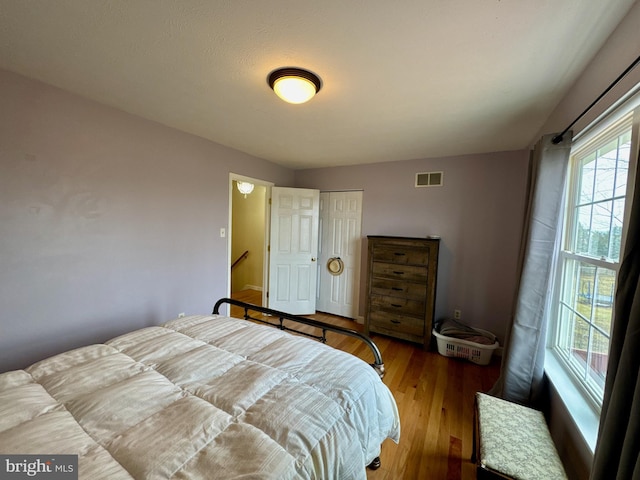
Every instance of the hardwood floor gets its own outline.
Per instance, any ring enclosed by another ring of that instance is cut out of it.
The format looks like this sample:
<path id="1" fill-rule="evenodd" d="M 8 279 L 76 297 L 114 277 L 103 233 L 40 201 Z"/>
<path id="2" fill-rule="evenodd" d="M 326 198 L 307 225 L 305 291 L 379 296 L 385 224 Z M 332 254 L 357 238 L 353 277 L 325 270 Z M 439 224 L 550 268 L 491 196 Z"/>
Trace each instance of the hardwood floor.
<path id="1" fill-rule="evenodd" d="M 446 358 L 435 352 L 425 351 L 418 345 L 382 336 L 376 334 L 373 338 L 381 352 L 386 370 L 384 381 L 396 399 L 401 419 L 401 437 L 398 445 L 387 439 L 382 446 L 381 458 L 382 464 L 378 471 L 367 470 L 367 478 L 392 480 L 403 479 L 463 480 L 476 479 L 475 465 L 471 463 L 473 426 L 473 399 L 476 391 L 487 392 L 498 378 L 500 366 L 499 358 L 494 357 L 489 366 L 479 366 L 467 361 Z M 373 356 L 364 344 L 355 339 L 328 332 L 327 344 L 356 355 L 369 363 L 373 362 Z M 327 314 L 318 313 L 308 317 L 360 331 L 364 329 L 352 320 Z M 244 291 L 232 296 L 240 300 L 260 304 L 260 292 Z M 244 311 L 231 309 L 231 315 L 241 317 Z"/>

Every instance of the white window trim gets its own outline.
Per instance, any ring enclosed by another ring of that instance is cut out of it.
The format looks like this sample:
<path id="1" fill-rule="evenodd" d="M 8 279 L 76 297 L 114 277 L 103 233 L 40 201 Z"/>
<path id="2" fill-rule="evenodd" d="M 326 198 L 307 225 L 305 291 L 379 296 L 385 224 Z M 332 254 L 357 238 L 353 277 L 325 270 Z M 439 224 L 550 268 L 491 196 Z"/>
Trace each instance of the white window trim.
<path id="1" fill-rule="evenodd" d="M 595 450 L 599 426 L 600 406 L 594 403 L 585 388 L 560 358 L 554 347 L 558 328 L 557 313 L 558 298 L 553 297 L 553 307 L 550 313 L 554 319 L 549 322 L 544 370 L 553 387 L 558 393 L 574 424 L 593 454 Z M 625 116 L 632 110 L 640 109 L 640 83 L 603 114 L 574 137 L 573 151 L 579 151 L 595 137 Z M 635 112 L 632 127 L 632 143 L 635 147 L 630 154 L 630 162 L 628 176 L 630 183 L 635 179 L 638 161 L 638 149 L 640 138 L 640 112 Z M 633 196 L 639 192 L 633 192 L 627 198 L 625 202 L 624 225 L 620 250 L 622 256 L 625 246 L 626 234 Z M 560 269 L 556 269 L 552 279 L 553 284 L 558 284 L 561 278 Z M 566 229 L 566 223 L 562 217 L 562 229 Z M 552 285 L 552 290 L 556 296 L 558 291 Z"/>
<path id="2" fill-rule="evenodd" d="M 574 378 L 567 371 L 554 349 L 546 348 L 545 361 L 544 369 L 549 380 L 559 395 L 574 423 L 592 454 L 594 453 L 597 439 L 597 435 L 599 427 L 599 410 L 595 409 L 593 404 L 586 399 L 581 387 L 578 387 Z"/>

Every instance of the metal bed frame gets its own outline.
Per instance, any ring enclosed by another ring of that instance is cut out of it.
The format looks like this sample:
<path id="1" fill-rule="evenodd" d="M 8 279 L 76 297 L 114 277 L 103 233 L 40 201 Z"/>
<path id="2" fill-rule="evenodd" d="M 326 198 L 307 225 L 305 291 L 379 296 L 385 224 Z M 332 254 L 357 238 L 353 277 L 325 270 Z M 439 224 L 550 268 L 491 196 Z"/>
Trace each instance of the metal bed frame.
<path id="1" fill-rule="evenodd" d="M 229 298 L 222 298 L 215 303 L 212 314 L 220 315 L 220 307 L 225 304 L 233 305 L 244 309 L 244 319 L 258 322 L 272 326 L 281 330 L 288 331 L 307 336 L 315 339 L 323 343 L 327 342 L 326 333 L 329 331 L 358 339 L 363 342 L 372 351 L 374 358 L 374 363 L 370 364 L 382 379 L 385 372 L 384 365 L 381 354 L 376 344 L 368 337 L 354 330 L 353 330 L 312 319 L 279 311 Z M 285 320 L 313 327 L 322 331 L 321 335 L 316 335 L 284 325 Z M 270 317 L 277 318 L 279 323 L 269 322 L 263 318 L 258 318 L 249 314 L 250 311 L 259 312 Z M 372 470 L 378 469 L 381 465 L 380 457 L 376 457 L 367 467 Z"/>
<path id="2" fill-rule="evenodd" d="M 382 379 L 385 372 L 384 365 L 381 354 L 376 344 L 368 337 L 356 331 L 316 320 L 275 310 L 265 307 L 255 305 L 229 298 L 223 298 L 217 301 L 213 309 L 213 314 L 220 314 L 220 306 L 226 303 L 244 308 L 244 319 L 251 320 L 273 326 L 281 330 L 289 331 L 304 335 L 315 339 L 323 343 L 327 342 L 326 333 L 329 331 L 347 336 L 353 337 L 365 343 L 372 352 L 374 357 L 374 363 L 370 364 Z M 285 325 L 284 321 L 289 321 L 313 327 L 321 331 L 322 335 L 317 335 L 295 329 Z M 255 317 L 250 315 L 249 311 L 259 312 L 268 316 L 278 319 L 278 323 L 271 322 L 264 319 Z"/>

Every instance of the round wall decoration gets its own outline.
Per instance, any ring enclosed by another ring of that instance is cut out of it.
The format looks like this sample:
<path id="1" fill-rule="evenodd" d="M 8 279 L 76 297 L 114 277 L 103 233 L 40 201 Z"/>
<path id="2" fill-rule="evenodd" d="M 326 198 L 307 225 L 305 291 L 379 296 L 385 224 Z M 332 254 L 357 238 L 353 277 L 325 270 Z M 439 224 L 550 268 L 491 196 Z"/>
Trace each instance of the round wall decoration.
<path id="1" fill-rule="evenodd" d="M 327 268 L 330 274 L 334 275 L 335 276 L 339 275 L 343 272 L 344 268 L 344 262 L 338 257 L 333 257 L 328 260 L 327 264 Z"/>

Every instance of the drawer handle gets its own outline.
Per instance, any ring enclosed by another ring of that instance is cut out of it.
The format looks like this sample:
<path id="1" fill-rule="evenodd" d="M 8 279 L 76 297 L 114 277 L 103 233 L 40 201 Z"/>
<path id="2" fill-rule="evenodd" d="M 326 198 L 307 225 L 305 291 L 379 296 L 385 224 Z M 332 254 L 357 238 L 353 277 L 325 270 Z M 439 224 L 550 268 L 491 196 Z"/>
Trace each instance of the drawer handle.
<path id="1" fill-rule="evenodd" d="M 398 252 L 393 253 L 397 256 L 405 256 L 406 254 L 407 253 L 399 252 Z"/>
<path id="2" fill-rule="evenodd" d="M 405 273 L 406 272 L 400 271 L 393 271 L 394 274 L 401 275 Z"/>
<path id="3" fill-rule="evenodd" d="M 401 308 L 402 306 L 403 305 L 396 304 L 392 304 L 390 305 L 397 308 Z"/>
<path id="4" fill-rule="evenodd" d="M 400 324 L 401 322 L 397 320 L 391 320 L 391 323 L 396 324 Z"/>
<path id="5" fill-rule="evenodd" d="M 403 291 L 403 289 L 399 287 L 392 287 L 392 290 L 397 291 Z"/>

